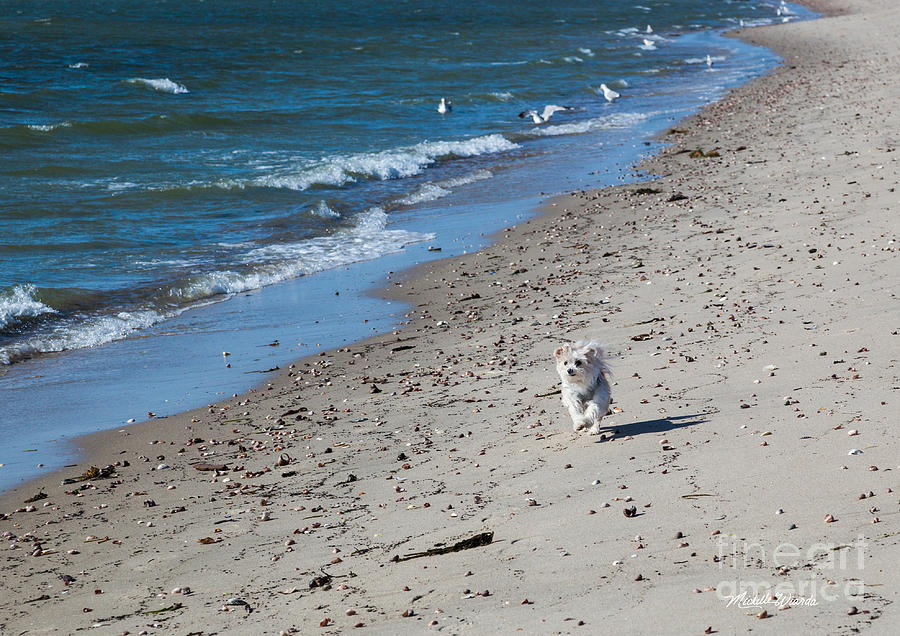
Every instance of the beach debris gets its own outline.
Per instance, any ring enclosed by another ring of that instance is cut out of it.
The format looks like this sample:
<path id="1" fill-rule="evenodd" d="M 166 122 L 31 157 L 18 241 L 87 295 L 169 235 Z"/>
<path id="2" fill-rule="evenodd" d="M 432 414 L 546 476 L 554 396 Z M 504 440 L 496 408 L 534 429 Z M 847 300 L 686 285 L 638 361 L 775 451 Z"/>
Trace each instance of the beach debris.
<path id="1" fill-rule="evenodd" d="M 24 603 L 28 604 L 50 599 L 51 597 L 45 594 L 41 596 L 36 598 L 25 600 Z"/>
<path id="2" fill-rule="evenodd" d="M 198 471 L 215 471 L 215 472 L 228 470 L 227 464 L 198 463 L 191 465 Z"/>
<path id="3" fill-rule="evenodd" d="M 826 514 L 824 518 L 825 523 L 831 523 L 835 522 L 835 518 L 834 516 L 830 514 Z"/>
<path id="4" fill-rule="evenodd" d="M 79 476 L 63 480 L 62 484 L 68 484 L 76 482 L 87 481 L 95 479 L 104 479 L 111 478 L 116 476 L 116 467 L 113 465 L 108 465 L 100 469 L 99 467 L 92 466 Z"/>
<path id="5" fill-rule="evenodd" d="M 632 506 L 631 508 L 627 508 L 623 509 L 623 512 L 624 516 L 629 517 L 629 518 L 637 516 L 637 510 L 636 506 Z"/>
<path id="6" fill-rule="evenodd" d="M 243 607 L 245 608 L 248 614 L 252 613 L 253 609 L 248 602 L 240 598 L 232 597 L 225 601 L 224 605 L 226 609 L 228 606 Z"/>
<path id="7" fill-rule="evenodd" d="M 438 544 L 434 547 L 424 551 L 407 554 L 402 557 L 396 555 L 390 560 L 393 562 L 399 562 L 427 556 L 432 556 L 446 554 L 474 548 L 486 546 L 493 542 L 493 531 L 487 531 L 457 542 L 449 546 Z"/>
<path id="8" fill-rule="evenodd" d="M 689 156 L 691 158 L 710 158 L 719 157 L 720 153 L 714 149 L 713 150 L 704 152 L 704 150 L 700 147 L 698 147 L 692 151 L 690 151 Z"/>
<path id="9" fill-rule="evenodd" d="M 42 499 L 48 498 L 48 495 L 41 490 L 36 494 L 29 498 L 22 503 L 32 503 Z"/>
<path id="10" fill-rule="evenodd" d="M 282 453 L 279 458 L 276 462 L 275 467 L 281 467 L 289 465 L 292 461 L 292 458 L 286 453 Z"/>
<path id="11" fill-rule="evenodd" d="M 221 538 L 205 537 L 198 539 L 198 543 L 206 545 L 214 544 L 222 542 L 224 540 Z"/>
<path id="12" fill-rule="evenodd" d="M 851 606 L 847 611 L 847 615 L 850 616 L 858 614 L 859 612 L 858 608 L 855 606 Z"/>
<path id="13" fill-rule="evenodd" d="M 669 197 L 665 202 L 675 202 L 683 200 L 687 200 L 689 198 L 681 192 L 676 192 Z"/>
<path id="14" fill-rule="evenodd" d="M 143 614 L 150 615 L 154 615 L 166 612 L 178 610 L 183 608 L 183 603 L 173 603 L 175 604 L 160 609 L 154 610 L 148 610 L 141 613 Z"/>
<path id="15" fill-rule="evenodd" d="M 332 576 L 328 574 L 324 573 L 322 575 L 314 577 L 309 584 L 309 589 L 320 588 L 327 588 L 331 586 Z"/>
<path id="16" fill-rule="evenodd" d="M 848 455 L 858 455 L 863 454 L 863 451 L 859 449 L 851 449 L 848 453 Z"/>

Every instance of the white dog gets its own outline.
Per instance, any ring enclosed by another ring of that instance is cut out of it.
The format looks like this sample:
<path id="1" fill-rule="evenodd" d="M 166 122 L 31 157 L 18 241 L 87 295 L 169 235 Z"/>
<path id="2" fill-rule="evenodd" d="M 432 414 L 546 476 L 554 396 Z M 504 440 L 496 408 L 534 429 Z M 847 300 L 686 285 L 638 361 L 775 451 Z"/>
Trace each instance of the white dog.
<path id="1" fill-rule="evenodd" d="M 601 345 L 595 342 L 579 342 L 562 345 L 555 350 L 556 365 L 562 384 L 561 390 L 563 403 L 567 407 L 572 418 L 574 432 L 589 426 L 589 433 L 594 435 L 599 433 L 601 419 L 607 414 L 611 400 L 610 369 L 606 362 L 606 355 Z"/>

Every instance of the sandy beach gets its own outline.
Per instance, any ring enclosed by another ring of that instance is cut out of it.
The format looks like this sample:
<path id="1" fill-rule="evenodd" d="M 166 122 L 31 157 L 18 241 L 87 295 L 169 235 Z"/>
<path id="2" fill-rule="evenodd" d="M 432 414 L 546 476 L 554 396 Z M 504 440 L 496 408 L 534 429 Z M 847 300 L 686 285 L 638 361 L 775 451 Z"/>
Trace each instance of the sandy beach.
<path id="1" fill-rule="evenodd" d="M 810 0 L 823 19 L 740 31 L 735 36 L 774 49 L 786 62 L 667 132 L 665 150 L 639 167 L 652 177 L 640 183 L 556 197 L 533 219 L 501 233 L 491 247 L 472 255 L 433 263 L 394 279 L 384 293 L 413 305 L 404 329 L 299 361 L 257 389 L 197 410 L 83 438 L 84 461 L 1 496 L 0 633 L 196 634 L 423 634 L 510 634 L 897 633 L 900 616 L 900 440 L 896 434 L 900 321 L 897 293 L 900 117 L 900 7 L 888 0 Z M 612 354 L 613 404 L 600 437 L 575 432 L 560 399 L 552 352 L 561 342 L 600 339 Z"/>

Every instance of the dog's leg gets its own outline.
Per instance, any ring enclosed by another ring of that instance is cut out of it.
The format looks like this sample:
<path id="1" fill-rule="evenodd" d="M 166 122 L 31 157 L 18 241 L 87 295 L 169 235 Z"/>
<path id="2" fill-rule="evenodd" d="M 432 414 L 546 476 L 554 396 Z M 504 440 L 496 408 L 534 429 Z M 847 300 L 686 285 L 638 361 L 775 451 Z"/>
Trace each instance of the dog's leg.
<path id="1" fill-rule="evenodd" d="M 589 423 L 585 418 L 582 409 L 582 402 L 568 392 L 564 390 L 562 393 L 562 401 L 567 408 L 573 423 L 573 429 L 576 433 L 589 424 Z"/>
<path id="2" fill-rule="evenodd" d="M 573 422 L 573 430 L 577 432 L 584 428 L 588 426 L 589 422 L 584 416 L 582 412 L 574 408 L 570 408 L 569 412 Z"/>
<path id="3" fill-rule="evenodd" d="M 605 381 L 601 381 L 596 388 L 591 400 L 587 403 L 584 413 L 585 420 L 590 423 L 589 434 L 594 435 L 599 434 L 601 420 L 608 412 L 611 399 L 610 387 Z"/>

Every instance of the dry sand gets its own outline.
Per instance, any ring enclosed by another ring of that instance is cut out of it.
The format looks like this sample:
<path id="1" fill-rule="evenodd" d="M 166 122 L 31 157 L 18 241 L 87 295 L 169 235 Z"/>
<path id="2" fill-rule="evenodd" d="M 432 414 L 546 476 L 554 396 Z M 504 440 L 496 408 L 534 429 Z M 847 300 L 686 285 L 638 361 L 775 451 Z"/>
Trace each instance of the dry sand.
<path id="1" fill-rule="evenodd" d="M 645 183 L 559 197 L 539 217 L 500 234 L 495 245 L 478 254 L 429 265 L 394 285 L 390 293 L 415 305 L 404 330 L 299 362 L 269 386 L 194 412 L 85 438 L 85 462 L 3 496 L 0 630 L 3 634 L 92 632 L 101 634 L 456 633 L 898 633 L 900 443 L 896 434 L 900 313 L 897 300 L 900 113 L 900 11 L 891 0 L 816 2 L 840 17 L 741 32 L 740 37 L 772 47 L 788 60 L 779 70 L 730 94 L 667 136 L 673 145 L 642 167 L 660 178 Z M 604 438 L 573 433 L 558 394 L 551 352 L 562 340 L 594 337 L 608 343 L 616 376 L 613 409 Z M 493 531 L 491 544 L 396 562 L 393 558 L 452 543 Z M 116 463 L 115 476 L 60 485 L 61 478 Z M 220 474 L 195 469 L 200 463 L 228 465 Z M 47 498 L 23 503 L 42 489 Z"/>

